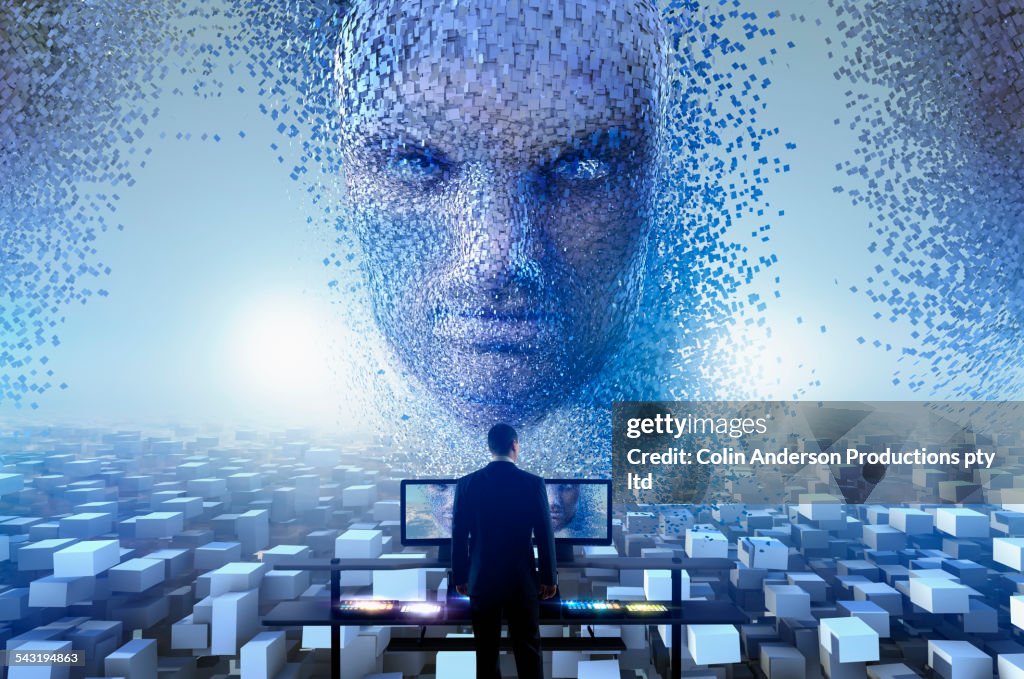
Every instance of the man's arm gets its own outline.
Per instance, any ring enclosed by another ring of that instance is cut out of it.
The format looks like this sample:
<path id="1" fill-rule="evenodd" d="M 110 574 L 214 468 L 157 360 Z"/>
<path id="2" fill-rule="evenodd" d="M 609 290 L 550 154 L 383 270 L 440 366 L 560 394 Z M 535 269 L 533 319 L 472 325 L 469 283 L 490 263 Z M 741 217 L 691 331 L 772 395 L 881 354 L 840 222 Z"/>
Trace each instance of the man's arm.
<path id="1" fill-rule="evenodd" d="M 465 483 L 460 480 L 456 485 L 453 509 L 452 534 L 452 574 L 453 584 L 459 593 L 465 595 L 465 587 L 468 583 L 469 567 L 469 551 L 468 547 L 469 519 L 470 512 L 465 495 Z"/>
<path id="2" fill-rule="evenodd" d="M 538 504 L 534 513 L 535 517 L 534 533 L 538 550 L 541 596 L 546 599 L 554 596 L 557 584 L 557 576 L 553 532 L 551 523 L 549 506 L 545 483 L 542 479 L 537 482 L 538 488 L 536 496 Z"/>

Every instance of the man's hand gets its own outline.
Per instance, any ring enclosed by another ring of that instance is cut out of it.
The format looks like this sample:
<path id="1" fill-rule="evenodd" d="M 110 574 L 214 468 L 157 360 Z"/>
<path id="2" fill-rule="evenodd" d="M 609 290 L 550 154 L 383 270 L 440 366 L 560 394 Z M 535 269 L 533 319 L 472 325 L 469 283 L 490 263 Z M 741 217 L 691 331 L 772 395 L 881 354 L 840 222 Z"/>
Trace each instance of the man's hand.
<path id="1" fill-rule="evenodd" d="M 539 589 L 540 598 L 543 600 L 547 600 L 553 598 L 557 592 L 557 585 L 541 585 Z"/>
<path id="2" fill-rule="evenodd" d="M 463 596 L 468 596 L 468 584 L 462 584 L 460 585 L 456 585 L 455 589 L 457 593 Z"/>

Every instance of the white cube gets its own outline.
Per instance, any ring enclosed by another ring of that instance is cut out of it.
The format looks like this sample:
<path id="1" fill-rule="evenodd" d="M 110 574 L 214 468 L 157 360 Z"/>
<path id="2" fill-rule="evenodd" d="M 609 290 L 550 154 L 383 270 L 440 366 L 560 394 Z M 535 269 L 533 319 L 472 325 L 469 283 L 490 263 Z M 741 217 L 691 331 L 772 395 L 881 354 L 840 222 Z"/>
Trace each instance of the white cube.
<path id="1" fill-rule="evenodd" d="M 1024 629 L 1024 595 L 1010 595 L 1010 603 L 1011 623 L 1020 629 Z"/>
<path id="2" fill-rule="evenodd" d="M 911 577 L 909 584 L 910 598 L 913 604 L 931 613 L 940 614 L 961 614 L 969 612 L 969 588 L 945 578 L 933 577 L 915 578 Z"/>
<path id="3" fill-rule="evenodd" d="M 891 526 L 904 533 L 909 535 L 930 534 L 933 528 L 933 517 L 928 513 L 919 509 L 909 508 L 890 508 L 889 522 Z"/>
<path id="4" fill-rule="evenodd" d="M 841 618 L 826 618 L 819 621 L 819 644 L 822 650 L 840 663 L 851 663 L 877 661 L 879 657 L 879 635 L 870 625 L 855 617 L 845 617 Z"/>
<path id="5" fill-rule="evenodd" d="M 643 570 L 644 580 L 643 587 L 645 598 L 652 601 L 671 601 L 671 570 Z M 681 587 L 681 598 L 685 600 L 690 597 L 690 575 L 683 569 L 680 573 Z"/>
<path id="6" fill-rule="evenodd" d="M 281 631 L 273 632 L 269 631 L 260 633 L 255 636 L 242 647 L 240 654 L 240 669 L 241 679 L 274 679 L 284 666 L 286 661 L 286 642 L 285 633 Z"/>
<path id="7" fill-rule="evenodd" d="M 729 540 L 718 531 L 687 529 L 685 540 L 685 553 L 692 558 L 726 558 L 728 554 Z"/>
<path id="8" fill-rule="evenodd" d="M 774 538 L 766 537 L 743 537 L 738 542 L 738 557 L 741 563 L 750 568 L 759 568 L 773 570 L 786 570 L 788 566 L 789 551 L 785 544 Z"/>
<path id="9" fill-rule="evenodd" d="M 796 585 L 782 584 L 766 584 L 764 586 L 765 605 L 769 616 L 781 618 L 790 618 L 807 619 L 811 618 L 810 603 L 810 596 L 808 592 Z"/>
<path id="10" fill-rule="evenodd" d="M 60 578 L 69 578 L 95 576 L 118 564 L 120 557 L 120 546 L 118 540 L 100 540 L 96 541 L 83 541 L 64 548 L 55 552 L 53 557 L 54 569 L 54 576 Z"/>
<path id="11" fill-rule="evenodd" d="M 928 665 L 945 679 L 992 679 L 993 673 L 992 660 L 990 656 L 966 641 L 928 640 Z"/>
<path id="12" fill-rule="evenodd" d="M 378 530 L 348 530 L 337 538 L 335 542 L 335 557 L 342 559 L 373 559 L 379 557 L 382 552 L 382 532 Z"/>
<path id="13" fill-rule="evenodd" d="M 620 679 L 620 668 L 618 660 L 590 660 L 578 662 L 575 676 L 579 679 Z"/>
<path id="14" fill-rule="evenodd" d="M 708 665 L 741 662 L 739 631 L 733 625 L 715 624 L 687 626 L 687 646 L 695 663 L 699 665 Z"/>
<path id="15" fill-rule="evenodd" d="M 971 509 L 952 507 L 943 507 L 936 510 L 936 527 L 940 531 L 959 538 L 978 538 L 989 537 L 989 521 L 986 515 Z"/>
<path id="16" fill-rule="evenodd" d="M 1015 654 L 999 654 L 997 662 L 997 668 L 999 679 L 1024 679 L 1024 653 L 1019 653 Z"/>
<path id="17" fill-rule="evenodd" d="M 993 560 L 999 563 L 1019 571 L 1024 570 L 1024 538 L 997 538 L 993 538 Z"/>

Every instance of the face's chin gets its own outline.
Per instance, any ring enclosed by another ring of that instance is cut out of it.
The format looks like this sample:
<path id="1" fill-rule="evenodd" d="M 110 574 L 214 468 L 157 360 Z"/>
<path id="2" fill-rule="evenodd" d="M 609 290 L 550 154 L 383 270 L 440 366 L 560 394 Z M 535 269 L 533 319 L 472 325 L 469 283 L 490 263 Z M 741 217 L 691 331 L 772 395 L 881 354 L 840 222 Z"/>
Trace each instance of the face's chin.
<path id="1" fill-rule="evenodd" d="M 403 361 L 434 394 L 462 417 L 475 423 L 486 424 L 499 419 L 517 422 L 525 422 L 540 416 L 564 399 L 573 386 L 587 378 L 582 369 L 573 370 L 562 357 L 562 353 L 552 348 L 536 348 L 511 342 L 504 344 L 472 344 L 436 342 L 425 347 L 422 353 L 404 356 Z"/>

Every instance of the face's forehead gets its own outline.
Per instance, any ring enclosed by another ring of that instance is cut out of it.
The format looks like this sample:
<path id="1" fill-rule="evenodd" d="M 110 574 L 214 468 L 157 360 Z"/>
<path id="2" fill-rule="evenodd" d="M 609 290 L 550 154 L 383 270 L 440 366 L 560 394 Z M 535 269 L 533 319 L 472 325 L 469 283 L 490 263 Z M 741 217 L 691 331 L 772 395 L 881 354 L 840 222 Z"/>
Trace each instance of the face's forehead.
<path id="1" fill-rule="evenodd" d="M 350 141 L 381 137 L 384 144 L 400 141 L 430 145 L 456 155 L 507 153 L 512 156 L 547 152 L 603 130 L 614 129 L 628 133 L 649 131 L 657 122 L 659 72 L 663 66 L 664 46 L 659 14 L 655 7 L 639 1 L 577 4 L 576 0 L 476 0 L 467 3 L 448 0 L 401 0 L 361 2 L 347 14 L 338 47 L 336 68 L 344 127 Z"/>

